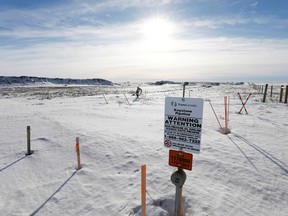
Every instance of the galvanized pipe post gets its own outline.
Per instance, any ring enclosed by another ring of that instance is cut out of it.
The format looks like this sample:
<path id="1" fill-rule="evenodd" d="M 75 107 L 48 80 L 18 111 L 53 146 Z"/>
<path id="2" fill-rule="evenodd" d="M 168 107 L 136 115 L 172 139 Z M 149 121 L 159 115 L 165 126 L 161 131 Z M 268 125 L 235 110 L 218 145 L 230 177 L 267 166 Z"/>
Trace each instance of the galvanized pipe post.
<path id="1" fill-rule="evenodd" d="M 174 215 L 177 216 L 182 216 L 182 188 L 186 180 L 186 174 L 182 169 L 178 168 L 178 170 L 173 173 L 172 172 L 171 179 L 172 183 L 176 186 L 175 203 L 175 211 Z"/>

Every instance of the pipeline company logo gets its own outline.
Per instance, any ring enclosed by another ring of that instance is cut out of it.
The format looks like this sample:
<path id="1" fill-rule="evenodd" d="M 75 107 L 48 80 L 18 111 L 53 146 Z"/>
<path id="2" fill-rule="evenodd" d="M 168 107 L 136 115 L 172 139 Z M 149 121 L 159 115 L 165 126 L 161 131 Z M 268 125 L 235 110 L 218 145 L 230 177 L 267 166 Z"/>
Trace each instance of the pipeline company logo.
<path id="1" fill-rule="evenodd" d="M 177 102 L 172 101 L 171 104 L 172 107 L 177 107 Z"/>

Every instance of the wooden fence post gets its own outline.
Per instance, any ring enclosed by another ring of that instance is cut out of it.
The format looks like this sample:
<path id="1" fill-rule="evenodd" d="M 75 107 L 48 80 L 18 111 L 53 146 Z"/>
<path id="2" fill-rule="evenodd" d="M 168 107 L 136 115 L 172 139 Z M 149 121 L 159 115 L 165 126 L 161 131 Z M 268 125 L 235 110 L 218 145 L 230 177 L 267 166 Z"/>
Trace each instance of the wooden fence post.
<path id="1" fill-rule="evenodd" d="M 273 91 L 273 85 L 271 85 L 271 91 L 270 96 L 272 99 Z"/>
<path id="2" fill-rule="evenodd" d="M 27 126 L 27 154 L 25 155 L 31 155 L 32 154 L 31 149 L 31 139 L 30 130 L 30 126 Z"/>
<path id="3" fill-rule="evenodd" d="M 286 90 L 285 99 L 284 103 L 287 103 L 288 97 L 288 85 L 286 85 Z"/>
<path id="4" fill-rule="evenodd" d="M 284 86 L 282 85 L 281 84 L 280 91 L 280 96 L 279 101 L 281 104 L 283 95 L 283 90 Z"/>
<path id="5" fill-rule="evenodd" d="M 265 87 L 265 89 L 263 97 L 263 102 L 267 101 L 266 100 L 267 91 L 268 87 L 268 84 L 266 84 Z"/>

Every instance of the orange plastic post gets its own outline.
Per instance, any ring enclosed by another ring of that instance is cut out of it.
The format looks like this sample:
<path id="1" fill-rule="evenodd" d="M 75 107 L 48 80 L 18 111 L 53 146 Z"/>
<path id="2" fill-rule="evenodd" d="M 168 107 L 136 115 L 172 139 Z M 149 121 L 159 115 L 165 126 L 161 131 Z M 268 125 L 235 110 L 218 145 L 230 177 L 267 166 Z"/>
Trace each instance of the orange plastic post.
<path id="1" fill-rule="evenodd" d="M 212 105 L 210 100 L 209 99 L 209 103 L 213 111 L 218 123 L 220 127 L 221 130 L 222 127 L 216 113 L 213 106 Z"/>
<path id="2" fill-rule="evenodd" d="M 78 170 L 81 169 L 80 154 L 79 142 L 79 138 L 77 136 L 76 141 L 75 149 L 77 154 L 77 158 Z"/>
<path id="3" fill-rule="evenodd" d="M 141 194 L 142 210 L 142 216 L 146 216 L 146 165 L 142 165 L 141 168 Z"/>
<path id="4" fill-rule="evenodd" d="M 230 97 L 228 95 L 228 123 L 230 120 L 230 115 L 229 117 L 230 113 L 229 115 L 230 111 Z"/>

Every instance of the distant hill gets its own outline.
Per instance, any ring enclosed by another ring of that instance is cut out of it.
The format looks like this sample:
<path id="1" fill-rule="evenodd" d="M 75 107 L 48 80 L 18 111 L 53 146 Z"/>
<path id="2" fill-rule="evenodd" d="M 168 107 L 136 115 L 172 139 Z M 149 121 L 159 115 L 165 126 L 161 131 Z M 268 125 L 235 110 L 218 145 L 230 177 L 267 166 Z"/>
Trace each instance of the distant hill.
<path id="1" fill-rule="evenodd" d="M 156 81 L 155 83 L 150 83 L 150 85 L 157 85 L 172 84 L 181 84 L 181 82 L 167 81 L 162 81 L 164 80 L 160 81 Z"/>
<path id="2" fill-rule="evenodd" d="M 112 85 L 114 84 L 110 81 L 103 79 L 96 78 L 92 79 L 80 79 L 60 78 L 52 78 L 38 77 L 22 76 L 18 77 L 14 76 L 0 76 L 0 85 L 21 85 L 42 84 L 52 84 L 73 85 Z"/>

